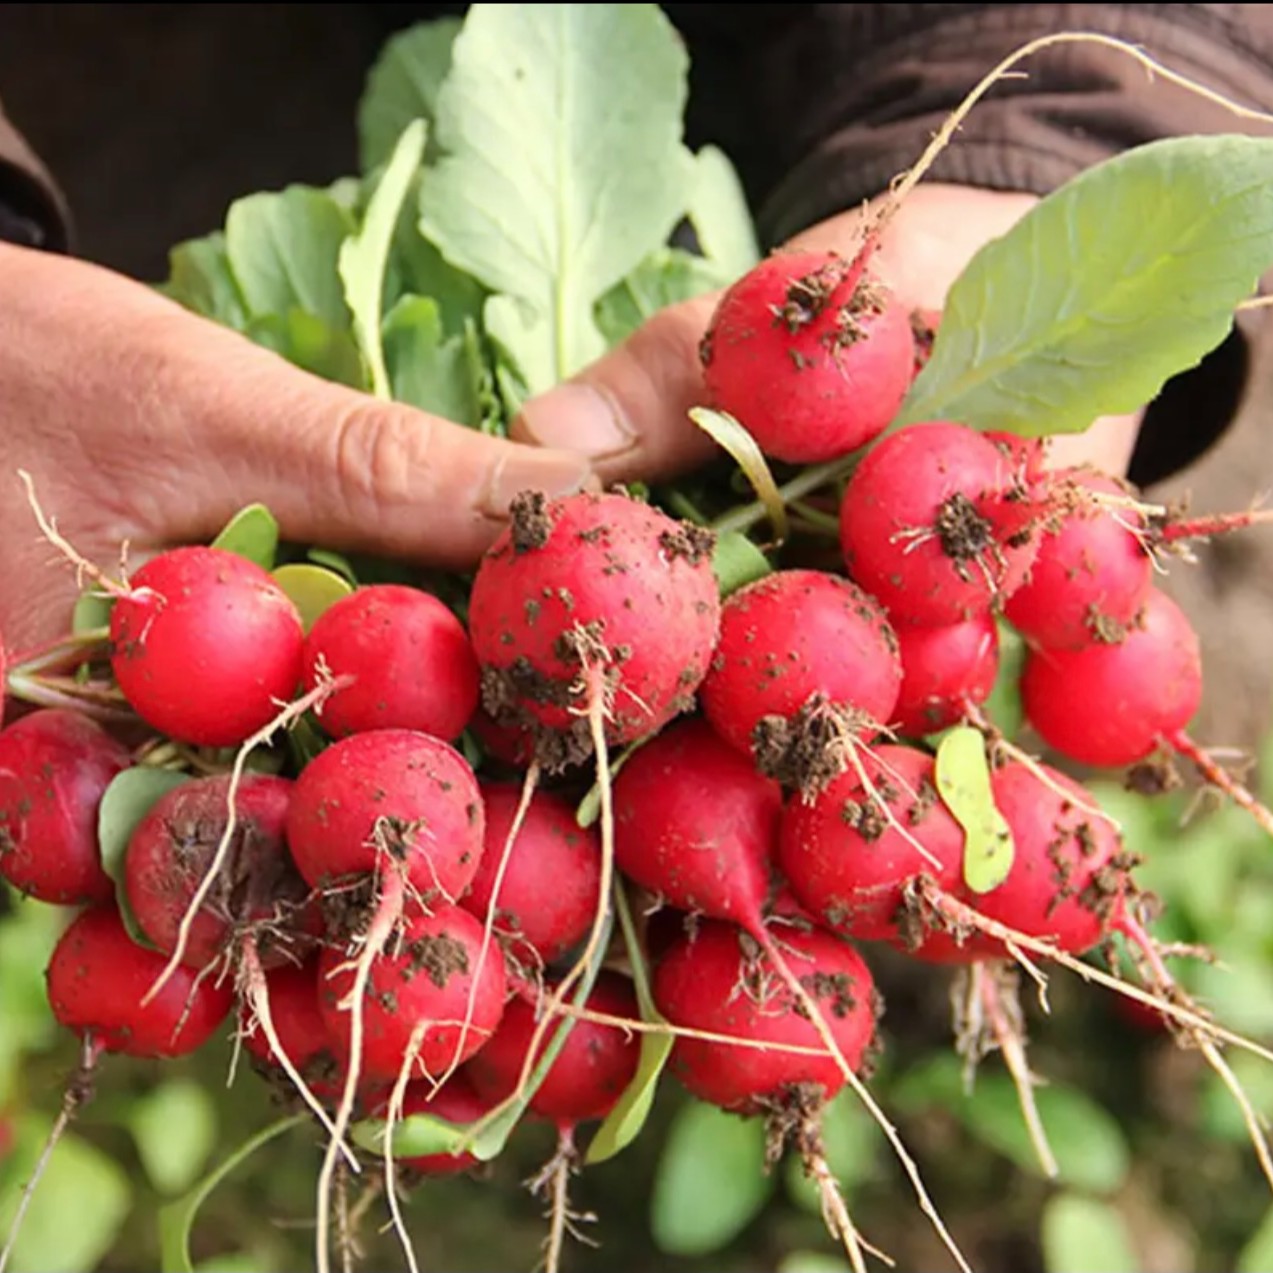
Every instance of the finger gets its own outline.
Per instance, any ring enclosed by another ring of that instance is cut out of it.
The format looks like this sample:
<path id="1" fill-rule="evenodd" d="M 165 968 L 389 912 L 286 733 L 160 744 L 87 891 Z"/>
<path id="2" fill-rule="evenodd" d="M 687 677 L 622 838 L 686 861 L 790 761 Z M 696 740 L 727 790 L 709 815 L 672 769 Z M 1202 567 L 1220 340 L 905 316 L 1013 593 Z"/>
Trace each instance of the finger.
<path id="1" fill-rule="evenodd" d="M 684 472 L 712 456 L 714 445 L 689 419 L 689 409 L 706 401 L 698 348 L 710 322 L 717 298 L 715 293 L 680 303 L 657 313 L 626 341 L 568 381 L 529 400 L 509 429 L 512 437 L 541 446 L 561 448 L 587 457 L 605 482 L 664 479 Z"/>
<path id="2" fill-rule="evenodd" d="M 286 537 L 338 549 L 375 552 L 451 568 L 469 566 L 504 527 L 511 501 L 522 490 L 538 490 L 552 497 L 597 485 L 588 460 L 569 452 L 531 447 L 492 437 L 400 404 L 385 402 L 301 372 L 269 353 L 231 336 L 235 346 L 233 365 L 203 397 L 198 418 L 189 425 L 195 444 L 205 447 L 219 480 L 206 482 L 199 503 L 190 502 L 181 532 L 186 537 L 206 537 L 240 506 L 259 500 L 273 511 Z M 170 534 L 179 515 L 171 509 L 166 513 Z"/>

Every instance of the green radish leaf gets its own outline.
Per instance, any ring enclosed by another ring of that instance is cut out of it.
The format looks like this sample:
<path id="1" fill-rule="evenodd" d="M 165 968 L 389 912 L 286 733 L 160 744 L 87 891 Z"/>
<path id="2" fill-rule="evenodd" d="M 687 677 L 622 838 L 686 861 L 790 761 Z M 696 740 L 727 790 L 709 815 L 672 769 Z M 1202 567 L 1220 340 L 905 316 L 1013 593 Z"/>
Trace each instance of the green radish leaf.
<path id="1" fill-rule="evenodd" d="M 262 1256 L 254 1252 L 242 1251 L 214 1257 L 196 1264 L 193 1273 L 273 1273 L 275 1266 L 272 1261 L 268 1262 L 263 1261 Z"/>
<path id="2" fill-rule="evenodd" d="M 775 1178 L 764 1172 L 766 1130 L 762 1119 L 745 1119 L 696 1100 L 681 1107 L 667 1132 L 656 1174 L 651 1203 L 651 1233 L 660 1251 L 679 1256 L 701 1256 L 720 1250 L 742 1232 L 764 1207 L 775 1187 Z"/>
<path id="3" fill-rule="evenodd" d="M 335 180 L 325 188 L 325 192 L 336 204 L 356 217 L 360 216 L 365 207 L 367 191 L 365 182 L 356 176 L 346 176 Z"/>
<path id="4" fill-rule="evenodd" d="M 62 1137 L 53 1151 L 15 1239 L 7 1267 L 10 1273 L 89 1273 L 100 1265 L 116 1242 L 131 1208 L 132 1192 L 127 1172 L 106 1153 L 73 1133 Z M 52 1124 L 44 1115 L 26 1113 L 17 1118 L 17 1144 L 0 1166 L 0 1233 L 9 1233 L 22 1189 L 32 1173 Z"/>
<path id="5" fill-rule="evenodd" d="M 1253 1234 L 1239 1253 L 1235 1267 L 1235 1273 L 1268 1273 L 1268 1269 L 1273 1269 L 1273 1208 L 1270 1208 Z"/>
<path id="6" fill-rule="evenodd" d="M 1126 1223 L 1118 1210 L 1109 1204 L 1073 1193 L 1060 1193 L 1045 1203 L 1042 1219 L 1041 1244 L 1046 1273 L 1074 1273 L 1081 1269 L 1100 1269 L 1102 1273 L 1138 1273 L 1142 1266 L 1133 1249 Z"/>
<path id="7" fill-rule="evenodd" d="M 776 1273 L 852 1273 L 851 1267 L 846 1260 L 838 1256 L 816 1251 L 793 1251 L 778 1264 Z"/>
<path id="8" fill-rule="evenodd" d="M 282 1134 L 309 1121 L 311 1117 L 307 1112 L 292 1115 L 268 1126 L 253 1136 L 230 1155 L 189 1192 L 179 1199 L 161 1208 L 158 1213 L 161 1273 L 195 1273 L 190 1251 L 190 1234 L 197 1216 L 205 1201 L 223 1180 L 259 1149 Z"/>
<path id="9" fill-rule="evenodd" d="M 141 946 L 152 946 L 138 925 L 127 896 L 125 885 L 124 860 L 129 841 L 137 826 L 161 796 L 190 779 L 189 774 L 143 765 L 124 769 L 112 779 L 104 792 L 98 808 L 98 838 L 100 858 L 103 870 L 115 883 L 117 904 L 123 921 L 131 937 Z"/>
<path id="10" fill-rule="evenodd" d="M 72 635 L 82 636 L 108 629 L 115 598 L 107 594 L 90 588 L 80 594 L 76 601 L 72 615 Z"/>
<path id="11" fill-rule="evenodd" d="M 689 413 L 691 420 L 723 448 L 740 467 L 764 507 L 774 530 L 775 538 L 780 542 L 787 538 L 789 527 L 785 504 L 759 445 L 742 424 L 729 414 L 707 408 L 695 407 Z"/>
<path id="12" fill-rule="evenodd" d="M 742 276 L 759 261 L 761 253 L 743 187 L 735 168 L 723 151 L 711 145 L 702 148 L 694 155 L 694 174 L 688 216 L 704 256 L 719 266 L 725 284 Z"/>
<path id="13" fill-rule="evenodd" d="M 418 1113 L 406 1116 L 394 1126 L 393 1147 L 395 1157 L 414 1157 L 445 1153 L 455 1153 L 464 1142 L 469 1130 L 467 1126 L 453 1123 L 429 1114 Z M 385 1124 L 382 1120 L 369 1120 L 353 1125 L 350 1138 L 356 1146 L 369 1154 L 382 1155 Z"/>
<path id="14" fill-rule="evenodd" d="M 721 599 L 726 598 L 742 587 L 773 572 L 773 567 L 760 549 L 741 532 L 729 531 L 718 535 L 713 553 L 712 564 L 718 583 Z"/>
<path id="15" fill-rule="evenodd" d="M 301 770 L 328 746 L 327 740 L 310 715 L 307 714 L 292 722 L 286 734 L 286 743 L 288 752 L 296 769 Z"/>
<path id="16" fill-rule="evenodd" d="M 391 384 L 386 366 L 381 330 L 386 269 L 392 240 L 413 179 L 423 158 L 426 126 L 423 120 L 415 120 L 405 127 L 369 202 L 364 219 L 357 232 L 342 243 L 338 254 L 338 270 L 357 343 L 368 366 L 373 395 L 386 399 L 391 396 Z"/>
<path id="17" fill-rule="evenodd" d="M 6 884 L 0 883 L 0 908 L 7 902 L 10 908 L 0 923 L 0 1039 L 0 1109 L 14 1109 L 17 1087 L 30 1085 L 32 1054 L 50 1047 L 59 1036 L 60 1028 L 50 1012 L 44 970 L 68 919 L 64 908 L 19 900 L 18 893 Z"/>
<path id="18" fill-rule="evenodd" d="M 355 589 L 358 585 L 358 578 L 352 563 L 343 555 L 326 549 L 310 547 L 306 553 L 307 560 L 312 564 L 323 567 L 338 574 L 348 582 Z"/>
<path id="19" fill-rule="evenodd" d="M 461 27 L 460 18 L 446 17 L 416 25 L 388 40 L 369 72 L 357 116 L 361 168 L 370 173 L 387 160 L 404 129 L 414 121 L 421 120 L 432 125 L 438 93 L 451 65 L 452 44 Z"/>
<path id="20" fill-rule="evenodd" d="M 228 210 L 225 229 L 227 258 L 242 294 L 249 316 L 284 315 L 298 308 L 339 330 L 347 329 L 350 319 L 337 266 L 341 245 L 356 227 L 351 213 L 324 191 L 296 184 L 278 193 L 257 193 L 238 200 Z"/>
<path id="21" fill-rule="evenodd" d="M 234 515 L 212 542 L 211 546 L 246 558 L 267 571 L 273 568 L 279 541 L 279 525 L 265 504 L 255 503 L 244 508 Z"/>
<path id="22" fill-rule="evenodd" d="M 303 370 L 327 380 L 361 390 L 366 387 L 366 373 L 358 347 L 351 333 L 299 308 L 293 308 L 284 314 L 266 314 L 251 318 L 245 332 L 253 341 L 271 350 Z"/>
<path id="23" fill-rule="evenodd" d="M 676 248 L 660 247 L 598 300 L 595 312 L 598 326 L 609 345 L 617 345 L 659 310 L 722 286 L 726 280 L 721 265 Z"/>
<path id="24" fill-rule="evenodd" d="M 325 567 L 310 563 L 288 563 L 273 570 L 273 577 L 279 586 L 295 604 L 300 613 L 304 629 L 307 634 L 317 619 L 331 606 L 354 591 L 354 587 L 345 576 Z"/>
<path id="25" fill-rule="evenodd" d="M 421 229 L 451 263 L 525 308 L 518 323 L 495 321 L 531 391 L 546 389 L 590 362 L 606 348 L 592 313 L 595 301 L 666 240 L 684 209 L 684 192 L 693 181 L 693 159 L 680 140 L 687 85 L 686 47 L 658 5 L 473 5 L 452 48 L 452 66 L 437 96 L 435 133 L 442 157 L 426 177 Z"/>
<path id="26" fill-rule="evenodd" d="M 1189 136 L 1144 144 L 1090 168 L 1046 197 L 1006 234 L 982 247 L 950 289 L 930 360 L 910 390 L 895 424 L 944 419 L 1031 436 L 1083 430 L 1098 416 L 1135 411 L 1153 398 L 1169 378 L 1198 364 L 1230 332 L 1236 306 L 1254 292 L 1260 275 L 1273 264 L 1273 140 L 1238 136 Z"/>
<path id="27" fill-rule="evenodd" d="M 943 737 L 936 751 L 935 782 L 941 799 L 964 831 L 963 876 L 965 884 L 975 893 L 985 893 L 1002 884 L 1010 872 L 1014 856 L 1014 846 L 1011 829 L 994 802 L 984 738 L 979 730 L 969 726 L 951 728 Z"/>
<path id="28" fill-rule="evenodd" d="M 482 409 L 480 398 L 483 369 L 476 344 L 461 335 L 444 337 L 439 308 L 435 300 L 410 295 L 400 298 L 383 322 L 384 350 L 392 378 L 392 398 L 458 423 L 474 427 L 480 425 Z"/>
<path id="29" fill-rule="evenodd" d="M 576 810 L 576 822 L 580 827 L 585 829 L 595 824 L 600 815 L 600 804 L 601 796 L 599 784 L 595 781 L 582 798 Z M 626 747 L 610 762 L 609 771 L 611 782 L 616 777 L 631 756 L 649 739 L 637 739 Z"/>
<path id="30" fill-rule="evenodd" d="M 425 297 L 436 302 L 443 332 L 448 337 L 462 334 L 468 324 L 480 320 L 487 293 L 480 283 L 448 263 L 435 246 L 422 236 L 419 225 L 420 190 L 428 191 L 420 175 L 412 182 L 412 195 L 402 211 L 391 250 L 385 288 L 386 312 L 405 294 Z"/>
<path id="31" fill-rule="evenodd" d="M 192 1079 L 167 1080 L 130 1104 L 127 1121 L 147 1176 L 158 1192 L 171 1195 L 189 1188 L 198 1177 L 216 1143 L 218 1131 L 217 1110 L 206 1088 Z"/>
<path id="32" fill-rule="evenodd" d="M 218 231 L 205 237 L 183 242 L 169 252 L 169 278 L 160 290 L 174 300 L 202 316 L 237 330 L 244 330 L 247 316 L 243 298 L 230 266 L 224 233 Z"/>

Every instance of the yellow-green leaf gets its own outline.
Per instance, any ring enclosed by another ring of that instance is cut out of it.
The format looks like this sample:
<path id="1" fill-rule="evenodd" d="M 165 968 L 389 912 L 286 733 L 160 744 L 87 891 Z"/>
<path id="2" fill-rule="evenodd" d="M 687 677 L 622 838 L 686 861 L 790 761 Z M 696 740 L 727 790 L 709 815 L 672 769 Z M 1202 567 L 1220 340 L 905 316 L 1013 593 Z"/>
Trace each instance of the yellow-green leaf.
<path id="1" fill-rule="evenodd" d="M 965 833 L 963 864 L 964 881 L 973 892 L 982 893 L 992 890 L 1005 880 L 1013 864 L 1014 846 L 1011 830 L 994 801 L 984 739 L 979 731 L 969 725 L 951 729 L 943 738 L 936 753 L 936 785 L 941 798 Z"/>
<path id="2" fill-rule="evenodd" d="M 332 570 L 310 563 L 290 563 L 277 568 L 273 573 L 274 579 L 299 609 L 304 629 L 307 633 L 319 617 L 331 606 L 355 590 L 346 578 Z"/>

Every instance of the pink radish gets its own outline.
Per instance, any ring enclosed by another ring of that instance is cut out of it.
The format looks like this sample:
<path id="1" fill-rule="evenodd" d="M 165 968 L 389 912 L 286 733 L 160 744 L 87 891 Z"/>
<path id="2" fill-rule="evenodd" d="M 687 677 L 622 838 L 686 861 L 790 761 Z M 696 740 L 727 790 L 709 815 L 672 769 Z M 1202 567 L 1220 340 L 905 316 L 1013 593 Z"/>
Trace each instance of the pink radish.
<path id="1" fill-rule="evenodd" d="M 904 736 L 919 737 L 945 729 L 965 716 L 969 708 L 983 704 L 993 689 L 998 675 L 999 643 L 997 624 L 989 612 L 956 624 L 939 627 L 897 626 L 897 634 L 903 679 L 891 722 Z"/>

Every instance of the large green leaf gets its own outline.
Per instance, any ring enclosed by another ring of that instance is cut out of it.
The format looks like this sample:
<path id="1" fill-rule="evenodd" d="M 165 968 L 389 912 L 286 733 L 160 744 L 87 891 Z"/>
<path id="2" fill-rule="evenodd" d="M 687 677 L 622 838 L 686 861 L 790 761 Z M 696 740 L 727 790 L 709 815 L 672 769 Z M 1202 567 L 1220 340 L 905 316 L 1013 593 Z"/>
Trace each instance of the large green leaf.
<path id="1" fill-rule="evenodd" d="M 426 177 L 422 229 L 452 263 L 521 305 L 521 323 L 504 320 L 500 334 L 532 391 L 543 389 L 579 369 L 605 349 L 593 315 L 593 303 L 666 239 L 683 209 L 694 161 L 680 140 L 687 83 L 686 48 L 657 5 L 472 5 L 452 51 L 452 68 L 437 98 L 436 137 L 443 156 Z"/>
<path id="2" fill-rule="evenodd" d="M 726 282 L 731 282 L 748 271 L 760 259 L 760 251 L 744 191 L 737 172 L 728 157 L 716 146 L 705 146 L 694 155 L 694 179 L 688 214 L 700 247 L 705 256 L 718 265 Z"/>
<path id="3" fill-rule="evenodd" d="M 707 292 L 724 284 L 727 280 L 725 272 L 719 264 L 676 248 L 660 247 L 638 264 L 636 268 L 606 292 L 597 302 L 596 311 L 597 322 L 607 342 L 612 345 L 619 343 L 656 312 L 670 305 Z"/>
<path id="4" fill-rule="evenodd" d="M 352 334 L 346 327 L 333 325 L 326 320 L 294 306 L 284 314 L 262 314 L 249 320 L 245 331 L 251 339 L 308 372 L 325 379 L 359 389 L 367 387 L 364 364 Z"/>
<path id="5" fill-rule="evenodd" d="M 190 1187 L 198 1177 L 216 1143 L 218 1126 L 216 1106 L 207 1088 L 193 1079 L 174 1078 L 160 1084 L 130 1104 L 127 1121 L 147 1176 L 158 1192 L 174 1195 Z"/>
<path id="6" fill-rule="evenodd" d="M 982 248 L 950 290 L 932 356 L 903 404 L 898 423 L 954 418 L 980 428 L 1034 435 L 1083 430 L 1099 415 L 1133 411 L 1154 397 L 1167 379 L 1197 364 L 1230 330 L 1236 304 L 1253 292 L 1259 276 L 1273 264 L 1273 141 L 1238 135 L 1167 139 L 1136 148 L 1088 170 L 1047 197 L 1006 234 Z"/>
<path id="7" fill-rule="evenodd" d="M 445 336 L 439 306 L 433 299 L 410 295 L 402 297 L 383 321 L 384 350 L 391 377 L 393 398 L 458 423 L 476 427 L 481 419 L 480 389 L 483 372 L 480 349 L 474 336 L 467 333 Z"/>
<path id="8" fill-rule="evenodd" d="M 161 289 L 171 298 L 204 317 L 241 330 L 247 320 L 243 299 L 230 267 L 224 233 L 217 231 L 205 237 L 181 243 L 169 252 L 169 279 Z"/>
<path id="9" fill-rule="evenodd" d="M 1098 1270 L 1102 1273 L 1137 1273 L 1141 1266 L 1130 1244 L 1128 1228 L 1119 1212 L 1109 1204 L 1073 1193 L 1062 1193 L 1049 1200 L 1043 1211 L 1041 1242 L 1046 1273 L 1076 1273 L 1080 1270 Z"/>

